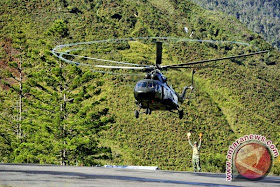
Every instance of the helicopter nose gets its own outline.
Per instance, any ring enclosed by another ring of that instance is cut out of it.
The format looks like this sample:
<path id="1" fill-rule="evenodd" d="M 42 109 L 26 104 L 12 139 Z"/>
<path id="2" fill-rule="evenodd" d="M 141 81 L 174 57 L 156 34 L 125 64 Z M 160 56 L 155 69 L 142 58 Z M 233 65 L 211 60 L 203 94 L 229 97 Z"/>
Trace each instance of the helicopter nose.
<path id="1" fill-rule="evenodd" d="M 135 88 L 134 93 L 135 99 L 138 100 L 153 100 L 155 96 L 155 94 L 154 90 L 146 88 L 147 89 L 143 89 Z"/>

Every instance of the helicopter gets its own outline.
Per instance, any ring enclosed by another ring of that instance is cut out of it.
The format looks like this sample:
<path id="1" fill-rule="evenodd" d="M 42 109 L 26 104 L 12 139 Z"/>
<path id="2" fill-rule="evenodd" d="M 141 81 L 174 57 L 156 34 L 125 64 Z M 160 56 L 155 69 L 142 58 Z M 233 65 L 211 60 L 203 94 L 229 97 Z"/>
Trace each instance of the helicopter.
<path id="1" fill-rule="evenodd" d="M 255 52 L 233 56 L 210 59 L 203 60 L 171 65 L 167 65 L 161 66 L 162 60 L 162 46 L 163 42 L 159 41 L 156 41 L 156 65 L 149 65 L 139 66 L 138 64 L 124 63 L 126 62 L 111 61 L 111 62 L 123 64 L 128 66 L 93 65 L 98 68 L 116 69 L 137 70 L 141 70 L 147 72 L 144 79 L 138 81 L 135 86 L 133 91 L 136 105 L 140 109 L 134 111 L 135 115 L 135 118 L 139 118 L 140 112 L 143 108 L 148 116 L 152 111 L 156 111 L 158 110 L 174 112 L 174 109 L 178 111 L 179 118 L 182 119 L 184 115 L 184 113 L 180 106 L 184 102 L 186 95 L 189 89 L 189 101 L 191 95 L 194 91 L 194 77 L 195 69 L 206 68 L 211 66 L 196 66 L 205 63 L 237 58 L 250 56 L 269 52 L 268 50 Z M 183 68 L 187 68 L 192 69 L 191 82 L 191 86 L 185 86 L 181 94 L 177 93 L 172 87 L 168 85 L 167 79 L 161 71 L 166 71 L 170 69 L 180 69 Z M 89 59 L 108 61 L 110 60 L 106 60 L 69 54 L 70 50 L 65 52 L 61 52 L 55 51 L 64 47 L 64 45 L 60 45 L 53 49 L 52 52 L 55 56 L 68 63 L 78 65 L 88 65 L 69 60 L 63 57 L 63 55 L 77 57 L 81 57 Z M 130 65 L 135 65 L 139 67 L 133 67 Z"/>
<path id="2" fill-rule="evenodd" d="M 194 89 L 193 85 L 184 87 L 181 95 L 174 91 L 174 89 L 168 85 L 166 77 L 157 69 L 145 75 L 145 79 L 138 81 L 134 89 L 135 102 L 141 111 L 142 108 L 146 109 L 145 113 L 150 115 L 152 110 L 170 110 L 168 111 L 178 110 L 179 118 L 182 119 L 184 114 L 182 109 L 180 109 L 179 103 L 183 103 L 186 94 L 188 89 L 190 89 L 190 95 Z M 140 111 L 135 110 L 135 118 L 139 118 Z M 192 78 L 195 71 L 193 69 Z M 192 80 L 193 83 L 193 77 Z"/>
<path id="3" fill-rule="evenodd" d="M 186 94 L 188 89 L 190 89 L 190 95 L 194 88 L 193 84 L 193 80 L 194 70 L 192 72 L 192 85 L 184 87 L 181 95 L 178 94 L 172 87 L 167 84 L 167 79 L 159 69 L 165 69 L 168 67 L 160 67 L 162 60 L 162 42 L 157 42 L 156 45 L 157 50 L 156 57 L 156 65 L 153 70 L 145 75 L 145 79 L 138 81 L 134 89 L 135 104 L 139 107 L 139 110 L 135 110 L 135 117 L 139 119 L 140 110 L 143 108 L 146 114 L 151 114 L 151 110 L 170 110 L 168 111 L 178 110 L 179 118 L 182 119 L 184 114 L 183 110 L 180 107 L 180 103 L 183 103 Z"/>

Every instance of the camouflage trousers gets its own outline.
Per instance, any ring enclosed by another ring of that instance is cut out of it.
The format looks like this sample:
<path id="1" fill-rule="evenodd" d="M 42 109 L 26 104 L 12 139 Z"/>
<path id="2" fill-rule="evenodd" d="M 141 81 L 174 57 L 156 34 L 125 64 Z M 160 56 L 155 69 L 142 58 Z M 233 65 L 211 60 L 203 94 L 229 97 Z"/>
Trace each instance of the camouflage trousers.
<path id="1" fill-rule="evenodd" d="M 201 171 L 200 162 L 200 158 L 198 157 L 193 157 L 192 159 L 192 163 L 194 171 L 194 172 L 198 172 L 196 171 L 200 172 Z"/>

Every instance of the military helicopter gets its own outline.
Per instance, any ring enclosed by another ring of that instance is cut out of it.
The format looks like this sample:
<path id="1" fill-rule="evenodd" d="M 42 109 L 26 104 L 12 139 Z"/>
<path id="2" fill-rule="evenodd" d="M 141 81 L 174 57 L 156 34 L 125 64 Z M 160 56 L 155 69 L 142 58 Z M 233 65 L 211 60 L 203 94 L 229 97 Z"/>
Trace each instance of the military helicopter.
<path id="1" fill-rule="evenodd" d="M 270 51 L 261 51 L 245 54 L 227 57 L 218 58 L 214 59 L 209 59 L 178 64 L 172 65 L 167 65 L 161 66 L 162 60 L 162 42 L 156 41 L 156 65 L 148 65 L 142 66 L 136 65 L 139 67 L 132 67 L 130 63 L 128 63 L 113 61 L 111 62 L 122 63 L 128 66 L 120 66 L 98 65 L 93 66 L 98 68 L 117 69 L 140 70 L 147 72 L 144 79 L 138 81 L 134 88 L 134 94 L 136 106 L 140 108 L 135 111 L 135 117 L 139 118 L 140 113 L 141 109 L 144 109 L 146 114 L 151 114 L 152 111 L 161 110 L 174 112 L 174 109 L 178 111 L 179 118 L 182 119 L 184 115 L 184 113 L 180 106 L 184 101 L 188 90 L 190 89 L 189 96 L 193 93 L 194 89 L 194 77 L 195 69 L 208 67 L 210 66 L 196 66 L 199 64 L 203 64 L 209 62 L 219 61 L 224 60 L 237 58 L 255 55 L 263 53 L 267 53 Z M 182 93 L 178 94 L 172 87 L 167 84 L 167 78 L 163 75 L 162 70 L 174 69 L 178 69 L 181 68 L 192 68 L 192 76 L 191 85 L 184 87 Z M 76 55 L 72 55 L 67 52 L 57 52 L 56 50 L 65 46 L 62 45 L 57 47 L 52 50 L 52 53 L 59 58 L 64 61 L 71 64 L 82 65 L 86 65 L 78 62 L 71 61 L 63 57 L 63 55 L 70 56 L 78 56 Z M 89 58 L 88 56 L 83 58 Z"/>
<path id="2" fill-rule="evenodd" d="M 192 85 L 184 87 L 182 94 L 180 95 L 174 91 L 174 89 L 168 85 L 166 77 L 157 69 L 156 69 L 146 75 L 145 79 L 138 81 L 134 89 L 134 96 L 136 100 L 135 102 L 141 110 L 142 108 L 146 109 L 146 114 L 151 114 L 151 110 L 170 110 L 168 111 L 178 110 L 179 118 L 182 119 L 184 114 L 182 109 L 180 109 L 179 103 L 183 103 L 186 94 L 188 89 L 190 89 L 190 95 L 194 89 L 193 82 L 193 77 L 192 80 Z M 140 111 L 135 110 L 135 118 L 139 118 Z M 195 71 L 193 69 L 192 78 Z"/>
<path id="3" fill-rule="evenodd" d="M 146 109 L 145 113 L 150 115 L 152 110 L 167 110 L 169 111 L 178 110 L 179 118 L 182 119 L 184 114 L 182 109 L 180 109 L 179 103 L 183 103 L 186 94 L 188 89 L 190 89 L 190 95 L 194 88 L 193 85 L 193 81 L 194 69 L 192 72 L 192 85 L 184 87 L 182 94 L 180 95 L 176 92 L 174 90 L 171 86 L 169 86 L 167 82 L 167 78 L 162 74 L 160 70 L 169 68 L 174 66 L 167 66 L 161 67 L 160 65 L 162 61 L 162 42 L 156 42 L 157 49 L 156 58 L 156 66 L 150 68 L 155 68 L 149 72 L 145 75 L 145 79 L 138 81 L 134 89 L 135 102 L 138 106 L 140 110 L 135 110 L 135 118 L 139 118 L 141 108 Z M 180 67 L 184 69 L 184 66 Z M 173 67 L 177 67 L 177 65 Z"/>

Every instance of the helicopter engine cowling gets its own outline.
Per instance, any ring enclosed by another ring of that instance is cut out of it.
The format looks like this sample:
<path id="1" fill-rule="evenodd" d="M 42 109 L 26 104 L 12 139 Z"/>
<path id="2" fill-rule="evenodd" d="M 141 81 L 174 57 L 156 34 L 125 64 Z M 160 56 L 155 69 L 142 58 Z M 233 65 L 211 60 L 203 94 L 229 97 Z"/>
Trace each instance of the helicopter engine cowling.
<path id="1" fill-rule="evenodd" d="M 152 74 L 148 73 L 145 75 L 145 79 L 151 79 L 151 75 Z"/>
<path id="2" fill-rule="evenodd" d="M 151 77 L 151 79 L 156 80 L 158 80 L 158 75 L 156 74 L 152 74 Z"/>

